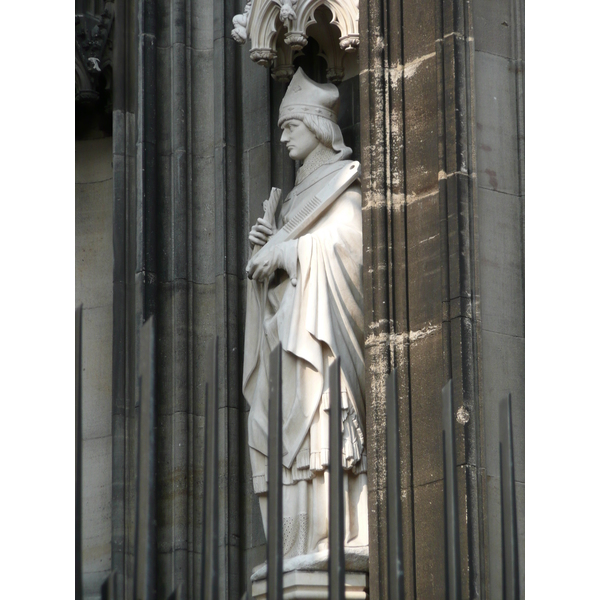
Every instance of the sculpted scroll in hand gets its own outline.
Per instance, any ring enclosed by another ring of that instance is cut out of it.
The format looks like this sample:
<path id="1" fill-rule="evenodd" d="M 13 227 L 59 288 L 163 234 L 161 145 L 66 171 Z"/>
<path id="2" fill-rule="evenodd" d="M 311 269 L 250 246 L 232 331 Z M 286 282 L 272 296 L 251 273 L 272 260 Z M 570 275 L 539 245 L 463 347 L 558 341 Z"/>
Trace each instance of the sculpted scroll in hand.
<path id="1" fill-rule="evenodd" d="M 254 490 L 258 495 L 265 531 L 267 519 L 268 360 L 271 350 L 281 341 L 283 349 L 282 366 L 283 396 L 283 478 L 284 558 L 311 557 L 328 548 L 329 391 L 328 368 L 334 358 L 340 356 L 342 384 L 343 452 L 346 517 L 346 554 L 368 555 L 364 382 L 361 191 L 357 179 L 359 164 L 348 159 L 352 151 L 345 145 L 337 122 L 338 90 L 333 84 L 316 84 L 298 69 L 282 102 L 279 122 L 290 157 L 303 162 L 291 193 L 280 203 L 274 187 L 263 217 L 259 218 L 248 236 L 254 250 L 247 266 L 248 286 L 243 391 L 251 407 L 248 426 Z"/>

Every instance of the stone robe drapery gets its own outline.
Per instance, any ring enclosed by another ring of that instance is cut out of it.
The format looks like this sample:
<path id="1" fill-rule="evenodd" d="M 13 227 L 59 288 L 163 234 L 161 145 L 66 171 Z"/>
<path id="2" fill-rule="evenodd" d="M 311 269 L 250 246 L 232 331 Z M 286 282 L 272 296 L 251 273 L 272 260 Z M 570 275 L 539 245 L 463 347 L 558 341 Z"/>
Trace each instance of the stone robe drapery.
<path id="1" fill-rule="evenodd" d="M 359 184 L 354 184 L 341 194 L 308 231 L 295 240 L 284 242 L 286 262 L 297 260 L 297 285 L 293 286 L 286 272 L 277 270 L 268 283 L 248 281 L 243 392 L 250 405 L 248 434 L 255 492 L 262 495 L 267 491 L 268 415 L 268 361 L 271 350 L 282 341 L 284 506 L 284 552 L 287 557 L 321 549 L 327 536 L 326 510 L 327 506 L 325 470 L 329 463 L 329 395 L 328 368 L 335 356 L 340 358 L 341 368 L 344 466 L 347 471 L 345 485 L 350 507 L 346 516 L 346 540 L 366 546 L 366 480 L 363 334 L 362 243 L 361 194 Z M 325 183 L 350 161 L 340 160 L 321 166 L 295 187 L 282 205 L 277 224 L 278 229 L 285 224 L 287 216 L 313 197 Z M 263 520 L 266 526 L 266 502 L 261 501 Z"/>

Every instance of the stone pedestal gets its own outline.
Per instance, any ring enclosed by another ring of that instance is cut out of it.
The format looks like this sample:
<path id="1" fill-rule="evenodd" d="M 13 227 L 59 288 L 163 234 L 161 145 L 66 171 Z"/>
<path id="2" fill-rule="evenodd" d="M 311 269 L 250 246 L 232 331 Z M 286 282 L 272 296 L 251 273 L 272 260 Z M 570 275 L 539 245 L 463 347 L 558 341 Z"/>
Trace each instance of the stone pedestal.
<path id="1" fill-rule="evenodd" d="M 305 571 L 297 570 L 284 573 L 283 580 L 283 600 L 328 600 L 328 573 L 324 571 Z M 366 600 L 368 596 L 368 574 L 359 572 L 347 572 L 345 579 L 346 587 L 345 596 L 346 600 Z M 252 582 L 252 595 L 255 600 L 267 600 L 267 583 L 265 578 Z"/>

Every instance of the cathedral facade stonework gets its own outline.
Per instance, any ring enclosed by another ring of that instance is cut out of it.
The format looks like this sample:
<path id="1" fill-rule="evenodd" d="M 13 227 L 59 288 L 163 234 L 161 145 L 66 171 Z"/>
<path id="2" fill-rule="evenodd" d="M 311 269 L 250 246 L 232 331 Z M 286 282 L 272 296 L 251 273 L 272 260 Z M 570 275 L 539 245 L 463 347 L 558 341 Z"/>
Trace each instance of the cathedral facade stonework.
<path id="1" fill-rule="evenodd" d="M 388 373 L 396 369 L 405 598 L 445 598 L 443 473 L 441 389 L 453 379 L 462 597 L 501 598 L 500 476 L 498 450 L 499 400 L 512 392 L 519 545 L 524 549 L 523 12 L 522 0 L 396 0 L 384 3 L 373 0 L 136 0 L 132 2 L 78 2 L 76 80 L 82 119 L 77 151 L 93 168 L 95 147 L 104 170 L 112 142 L 112 217 L 104 194 L 102 219 L 89 219 L 91 204 L 82 182 L 76 208 L 86 251 L 107 257 L 112 243 L 112 283 L 106 302 L 113 315 L 96 323 L 102 334 L 88 341 L 111 360 L 90 364 L 83 382 L 110 381 L 110 388 L 95 394 L 95 411 L 84 411 L 84 432 L 101 418 L 104 444 L 88 443 L 83 473 L 104 473 L 109 492 L 96 498 L 96 519 L 83 507 L 90 535 L 84 542 L 84 597 L 100 598 L 99 582 L 115 569 L 119 599 L 133 598 L 140 330 L 151 315 L 156 323 L 156 458 L 152 560 L 157 599 L 167 598 L 180 585 L 183 598 L 200 598 L 206 383 L 211 337 L 219 335 L 219 548 L 220 598 L 251 597 L 253 571 L 267 559 L 264 517 L 265 428 L 259 403 L 264 400 L 264 356 L 274 340 L 283 341 L 289 394 L 284 483 L 290 528 L 288 559 L 323 550 L 328 525 L 318 520 L 328 456 L 323 424 L 327 419 L 326 363 L 341 355 L 347 479 L 354 506 L 346 545 L 368 548 L 368 598 L 387 599 L 387 537 L 386 390 Z M 260 254 L 304 201 L 355 160 L 361 171 L 317 221 L 267 254 Z M 281 193 L 268 216 L 264 202 L 275 187 Z M 77 276 L 84 283 L 96 277 L 93 264 Z M 112 128 L 96 115 L 112 111 Z M 77 288 L 85 303 L 87 283 Z M 104 238 L 88 234 L 101 226 Z"/>

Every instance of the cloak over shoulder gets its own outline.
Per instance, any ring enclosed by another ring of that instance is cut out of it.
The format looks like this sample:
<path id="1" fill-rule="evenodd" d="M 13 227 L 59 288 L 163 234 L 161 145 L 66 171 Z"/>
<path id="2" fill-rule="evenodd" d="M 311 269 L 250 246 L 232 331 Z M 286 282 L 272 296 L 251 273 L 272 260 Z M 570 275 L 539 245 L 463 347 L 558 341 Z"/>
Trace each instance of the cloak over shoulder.
<path id="1" fill-rule="evenodd" d="M 271 350 L 281 341 L 283 350 L 282 362 L 283 400 L 283 464 L 289 469 L 298 453 L 322 398 L 328 394 L 326 373 L 331 357 L 341 357 L 342 386 L 358 418 L 360 429 L 365 432 L 363 333 L 362 236 L 361 189 L 355 184 L 342 193 L 305 234 L 288 244 L 286 251 L 297 253 L 297 285 L 293 287 L 285 271 L 277 270 L 267 284 L 248 280 L 243 380 L 243 393 L 250 406 L 248 429 L 250 447 L 267 456 L 268 442 L 268 361 Z M 314 196 L 324 184 L 350 161 L 340 160 L 322 166 L 294 188 L 284 203 L 277 224 L 279 228 L 285 224 L 286 216 Z"/>

